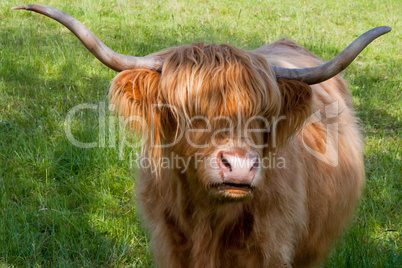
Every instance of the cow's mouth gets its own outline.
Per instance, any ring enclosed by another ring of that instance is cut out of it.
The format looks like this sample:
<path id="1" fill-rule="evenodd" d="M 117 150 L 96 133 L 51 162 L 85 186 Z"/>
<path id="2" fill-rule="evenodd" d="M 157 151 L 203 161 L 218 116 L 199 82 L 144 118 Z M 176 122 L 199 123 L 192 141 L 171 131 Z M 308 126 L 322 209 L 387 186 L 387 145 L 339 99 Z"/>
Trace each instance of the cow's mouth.
<path id="1" fill-rule="evenodd" d="M 249 196 L 251 196 L 252 192 L 252 188 L 250 185 L 244 184 L 224 183 L 217 185 L 216 188 L 219 194 L 223 195 L 224 197 L 235 198 L 243 198 Z"/>

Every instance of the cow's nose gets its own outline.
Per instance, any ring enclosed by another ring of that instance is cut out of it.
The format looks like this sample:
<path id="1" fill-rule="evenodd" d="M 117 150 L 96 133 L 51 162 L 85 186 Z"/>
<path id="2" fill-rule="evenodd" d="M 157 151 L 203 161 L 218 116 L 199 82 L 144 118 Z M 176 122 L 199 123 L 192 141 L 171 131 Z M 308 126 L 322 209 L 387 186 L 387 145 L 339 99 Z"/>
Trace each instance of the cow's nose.
<path id="1" fill-rule="evenodd" d="M 217 160 L 221 173 L 222 182 L 227 184 L 250 185 L 254 179 L 255 175 L 259 168 L 259 159 L 257 155 L 252 153 L 236 153 L 228 151 L 220 151 L 217 156 Z"/>

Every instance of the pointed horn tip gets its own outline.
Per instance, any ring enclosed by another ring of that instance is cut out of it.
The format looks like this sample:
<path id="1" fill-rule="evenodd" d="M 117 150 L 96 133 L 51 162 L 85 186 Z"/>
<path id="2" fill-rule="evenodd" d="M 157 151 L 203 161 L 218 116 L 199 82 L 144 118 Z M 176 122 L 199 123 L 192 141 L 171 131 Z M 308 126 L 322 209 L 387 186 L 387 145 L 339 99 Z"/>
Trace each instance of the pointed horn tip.
<path id="1" fill-rule="evenodd" d="M 377 32 L 380 36 L 381 35 L 385 34 L 391 31 L 392 29 L 392 28 L 388 26 L 382 26 L 384 25 L 380 26 L 379 26 L 372 29 L 371 31 Z"/>
<path id="2" fill-rule="evenodd" d="M 385 33 L 387 33 L 393 30 L 392 29 L 392 28 L 388 26 L 379 26 L 383 28 Z"/>
<path id="3" fill-rule="evenodd" d="M 26 5 L 19 5 L 21 6 L 17 6 L 10 8 L 13 10 L 28 9 Z"/>

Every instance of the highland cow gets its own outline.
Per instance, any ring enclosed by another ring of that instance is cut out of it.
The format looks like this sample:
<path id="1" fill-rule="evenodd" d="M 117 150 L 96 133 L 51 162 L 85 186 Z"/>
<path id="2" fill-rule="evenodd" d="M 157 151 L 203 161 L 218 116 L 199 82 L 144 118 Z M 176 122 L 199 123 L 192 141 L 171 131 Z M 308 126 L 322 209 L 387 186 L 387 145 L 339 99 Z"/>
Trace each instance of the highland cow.
<path id="1" fill-rule="evenodd" d="M 142 58 L 121 55 L 106 47 L 92 32 L 71 16 L 54 8 L 35 5 L 14 8 L 36 11 L 59 21 L 71 30 L 97 58 L 109 67 L 120 72 L 113 80 L 109 95 L 119 114 L 127 117 L 132 129 L 142 131 L 145 139 L 141 158 L 151 160 L 152 165 L 140 169 L 138 197 L 146 221 L 150 229 L 154 257 L 159 267 L 308 267 L 320 264 L 328 254 L 335 239 L 340 235 L 351 218 L 364 184 L 364 174 L 362 138 L 352 106 L 352 99 L 345 80 L 338 75 L 372 40 L 389 31 L 390 27 L 378 27 L 361 36 L 335 58 L 326 64 L 306 49 L 288 40 L 281 40 L 251 51 L 246 51 L 227 44 L 221 45 L 199 43 L 172 48 Z M 173 161 L 175 165 L 165 165 L 163 158 Z"/>

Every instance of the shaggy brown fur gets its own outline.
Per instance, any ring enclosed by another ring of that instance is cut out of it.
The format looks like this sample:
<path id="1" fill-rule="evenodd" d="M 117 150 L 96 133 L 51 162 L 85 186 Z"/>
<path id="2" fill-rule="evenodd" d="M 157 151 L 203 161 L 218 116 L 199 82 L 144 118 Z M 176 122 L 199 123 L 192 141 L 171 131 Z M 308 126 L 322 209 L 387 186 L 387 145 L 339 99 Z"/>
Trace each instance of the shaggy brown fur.
<path id="1" fill-rule="evenodd" d="M 150 228 L 154 254 L 157 264 L 162 267 L 308 267 L 320 264 L 328 254 L 331 246 L 350 220 L 364 183 L 362 140 L 352 108 L 352 102 L 345 81 L 338 76 L 319 84 L 311 86 L 295 81 L 277 80 L 269 64 L 285 67 L 310 67 L 323 63 L 304 48 L 288 40 L 281 40 L 253 51 L 243 51 L 229 45 L 213 45 L 197 44 L 175 48 L 158 53 L 166 57 L 161 73 L 145 70 L 131 70 L 120 73 L 113 81 L 110 92 L 111 102 L 118 106 L 120 114 L 127 117 L 138 116 L 144 119 L 144 125 L 133 124 L 134 128 L 142 128 L 147 139 L 143 156 L 155 159 L 153 167 L 141 170 L 138 193 L 145 218 Z M 237 198 L 229 195 L 219 196 L 214 190 L 219 181 L 214 170 L 203 161 L 199 162 L 193 159 L 213 159 L 219 147 L 241 154 L 252 151 L 260 156 L 283 161 L 284 165 L 262 168 L 256 176 L 251 195 L 246 198 Z M 163 167 L 160 158 L 178 156 L 189 161 L 190 166 Z M 267 124 L 276 127 L 264 132 L 252 132 L 247 136 L 243 135 L 246 128 L 265 128 Z M 338 108 L 335 114 L 325 110 L 335 102 Z M 248 118 L 257 118 L 247 125 Z M 286 116 L 281 120 L 275 120 L 280 116 Z M 173 144 L 165 148 L 159 145 Z"/>

